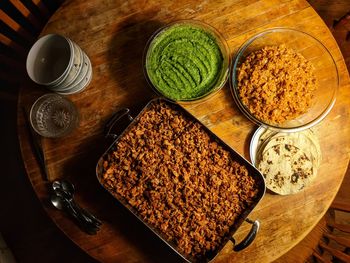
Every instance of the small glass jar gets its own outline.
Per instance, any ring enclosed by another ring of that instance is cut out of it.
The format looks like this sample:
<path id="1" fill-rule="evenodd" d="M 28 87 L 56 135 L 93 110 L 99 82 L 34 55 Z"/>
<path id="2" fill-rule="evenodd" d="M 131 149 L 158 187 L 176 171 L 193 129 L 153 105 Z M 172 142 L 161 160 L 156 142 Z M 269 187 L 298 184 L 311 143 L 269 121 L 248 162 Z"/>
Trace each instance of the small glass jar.
<path id="1" fill-rule="evenodd" d="M 56 138 L 65 136 L 72 132 L 78 125 L 79 121 L 79 114 L 77 109 L 75 105 L 68 99 L 60 95 L 52 93 L 50 93 L 42 96 L 37 99 L 32 106 L 30 112 L 30 121 L 33 128 L 37 133 L 44 137 Z"/>

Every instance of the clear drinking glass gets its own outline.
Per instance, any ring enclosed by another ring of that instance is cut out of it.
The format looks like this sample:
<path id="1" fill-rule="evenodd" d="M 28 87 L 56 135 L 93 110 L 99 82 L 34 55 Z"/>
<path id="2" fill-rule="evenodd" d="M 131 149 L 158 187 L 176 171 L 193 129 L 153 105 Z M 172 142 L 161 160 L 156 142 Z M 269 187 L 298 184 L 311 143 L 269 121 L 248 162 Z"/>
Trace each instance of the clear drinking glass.
<path id="1" fill-rule="evenodd" d="M 77 109 L 71 101 L 64 97 L 57 94 L 50 93 L 42 96 L 35 101 L 30 111 L 30 121 L 33 128 L 37 133 L 44 137 L 49 137 L 53 138 L 62 137 L 68 134 L 74 130 L 78 126 L 79 120 L 79 114 Z"/>

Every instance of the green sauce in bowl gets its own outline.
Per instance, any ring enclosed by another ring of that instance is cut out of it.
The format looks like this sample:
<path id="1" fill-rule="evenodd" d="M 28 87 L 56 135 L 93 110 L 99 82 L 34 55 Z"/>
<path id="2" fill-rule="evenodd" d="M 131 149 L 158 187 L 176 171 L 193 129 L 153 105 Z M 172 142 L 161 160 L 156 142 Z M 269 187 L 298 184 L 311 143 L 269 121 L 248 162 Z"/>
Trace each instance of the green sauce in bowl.
<path id="1" fill-rule="evenodd" d="M 224 65 L 224 58 L 222 52 L 215 36 L 206 30 L 196 25 L 184 23 L 179 23 L 162 30 L 152 41 L 147 52 L 146 59 L 146 68 L 147 74 L 153 86 L 162 94 L 168 98 L 178 101 L 194 100 L 202 97 L 206 95 L 216 88 L 220 78 L 222 78 L 222 72 Z"/>

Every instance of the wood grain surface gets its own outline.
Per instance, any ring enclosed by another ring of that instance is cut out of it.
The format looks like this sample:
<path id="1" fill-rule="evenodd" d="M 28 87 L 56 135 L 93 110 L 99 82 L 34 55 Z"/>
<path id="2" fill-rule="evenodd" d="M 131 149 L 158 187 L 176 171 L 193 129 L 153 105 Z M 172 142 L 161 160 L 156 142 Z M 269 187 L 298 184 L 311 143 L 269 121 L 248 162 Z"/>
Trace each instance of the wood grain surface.
<path id="1" fill-rule="evenodd" d="M 214 262 L 267 262 L 276 259 L 300 241 L 317 223 L 326 212 L 336 194 L 344 176 L 349 159 L 350 138 L 349 117 L 350 91 L 349 76 L 343 58 L 335 41 L 325 24 L 305 0 L 272 0 L 258 1 L 254 0 L 240 1 L 235 0 L 211 1 L 130 1 L 72 0 L 65 3 L 52 17 L 42 33 L 59 33 L 72 39 L 86 52 L 92 62 L 93 78 L 89 86 L 81 93 L 68 96 L 80 110 L 80 125 L 74 132 L 66 137 L 57 139 L 42 139 L 50 179 L 67 178 L 76 185 L 76 201 L 103 220 L 103 227 L 96 236 L 87 236 L 63 213 L 54 209 L 48 202 L 49 186 L 43 179 L 29 143 L 28 131 L 25 127 L 21 107 L 29 108 L 38 96 L 49 91 L 35 85 L 29 81 L 21 90 L 18 107 L 18 130 L 22 153 L 28 176 L 38 197 L 48 214 L 63 232 L 90 255 L 102 262 L 180 262 L 180 258 L 99 186 L 95 176 L 96 162 L 111 143 L 103 137 L 103 126 L 112 113 L 121 108 L 137 106 L 155 96 L 147 84 L 143 75 L 142 54 L 147 41 L 154 31 L 167 23 L 181 19 L 196 19 L 210 24 L 223 34 L 229 46 L 232 57 L 246 39 L 263 30 L 273 27 L 290 27 L 304 30 L 317 37 L 331 52 L 338 67 L 340 78 L 340 86 L 335 106 L 328 116 L 314 128 L 320 139 L 323 156 L 323 161 L 316 181 L 308 188 L 297 194 L 289 196 L 278 196 L 268 192 L 248 218 L 261 220 L 261 229 L 255 241 L 245 250 L 237 253 L 232 251 L 232 243 L 228 242 Z M 242 115 L 234 103 L 227 84 L 218 94 L 204 102 L 183 105 L 221 138 L 249 160 L 248 152 L 251 136 L 257 127 Z M 238 241 L 245 236 L 250 226 L 244 223 L 234 235 Z"/>

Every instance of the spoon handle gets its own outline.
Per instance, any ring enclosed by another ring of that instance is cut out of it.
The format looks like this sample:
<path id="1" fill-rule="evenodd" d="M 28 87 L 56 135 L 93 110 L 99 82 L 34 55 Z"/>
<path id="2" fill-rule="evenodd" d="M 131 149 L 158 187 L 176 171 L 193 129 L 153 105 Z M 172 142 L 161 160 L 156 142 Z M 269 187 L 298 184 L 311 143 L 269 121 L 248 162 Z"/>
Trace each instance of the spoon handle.
<path id="1" fill-rule="evenodd" d="M 91 235 L 92 235 L 96 234 L 98 229 L 97 228 L 94 224 L 92 224 L 79 214 L 74 208 L 70 202 L 66 202 L 66 206 L 65 206 L 68 213 L 75 219 L 78 224 L 78 225 L 82 230 Z"/>
<path id="2" fill-rule="evenodd" d="M 102 224 L 103 223 L 92 214 L 77 204 L 74 199 L 74 190 L 75 188 L 73 184 L 67 180 L 55 180 L 52 184 L 52 188 L 55 193 L 61 196 L 67 200 L 72 206 L 72 207 L 76 212 L 78 214 L 82 216 L 85 220 L 94 224 L 97 226 L 101 226 Z"/>
<path id="3" fill-rule="evenodd" d="M 91 213 L 86 210 L 80 206 L 73 200 L 73 202 L 77 210 L 80 210 L 81 213 L 92 220 L 96 225 L 101 226 L 102 224 L 102 222 Z"/>
<path id="4" fill-rule="evenodd" d="M 86 221 L 91 222 L 91 219 L 84 214 L 82 213 L 81 209 L 74 200 L 75 199 L 70 199 L 72 200 L 67 200 L 71 206 L 73 210 L 74 209 L 76 213 L 76 214 L 80 215 L 80 216 L 86 220 Z"/>

